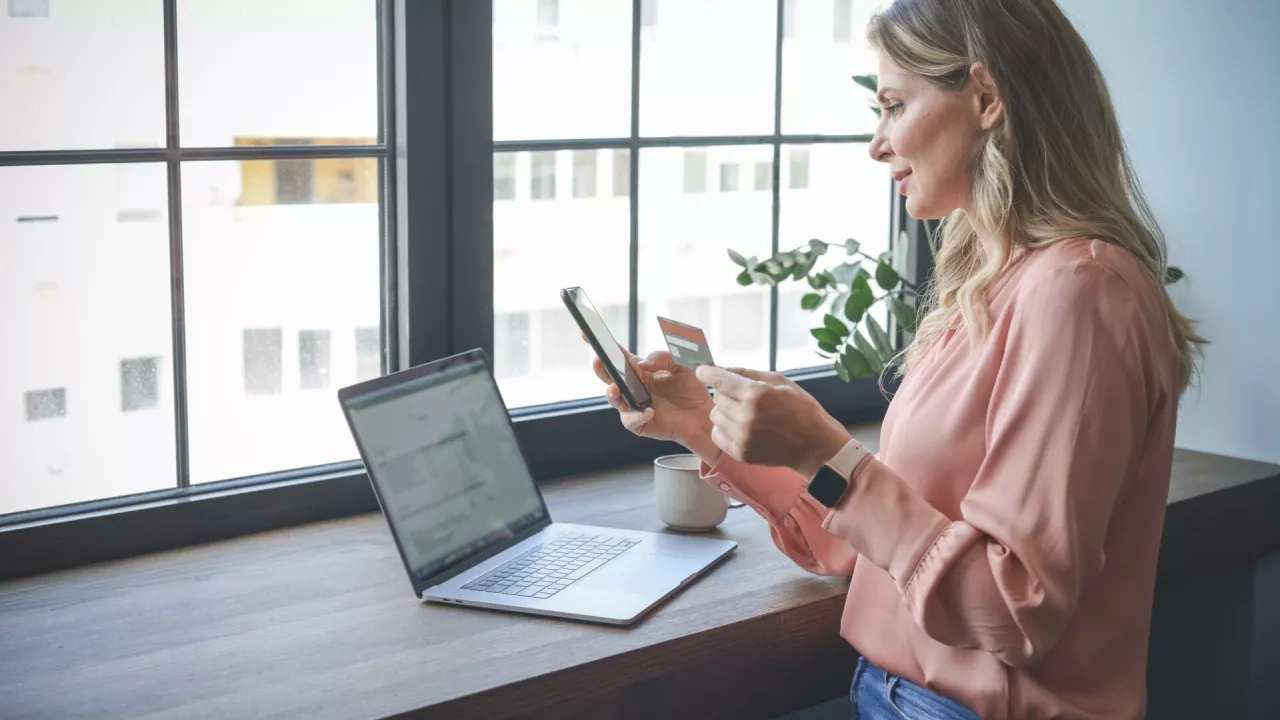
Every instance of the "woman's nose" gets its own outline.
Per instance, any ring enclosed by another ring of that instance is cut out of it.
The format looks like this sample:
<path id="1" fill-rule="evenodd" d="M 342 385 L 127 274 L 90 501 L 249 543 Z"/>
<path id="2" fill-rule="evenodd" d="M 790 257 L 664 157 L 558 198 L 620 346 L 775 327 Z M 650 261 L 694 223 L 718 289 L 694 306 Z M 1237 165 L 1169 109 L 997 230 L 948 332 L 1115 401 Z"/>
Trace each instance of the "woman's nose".
<path id="1" fill-rule="evenodd" d="M 878 127 L 876 132 L 868 146 L 868 153 L 871 159 L 879 162 L 888 163 L 891 159 L 893 154 L 886 137 L 882 133 Z"/>

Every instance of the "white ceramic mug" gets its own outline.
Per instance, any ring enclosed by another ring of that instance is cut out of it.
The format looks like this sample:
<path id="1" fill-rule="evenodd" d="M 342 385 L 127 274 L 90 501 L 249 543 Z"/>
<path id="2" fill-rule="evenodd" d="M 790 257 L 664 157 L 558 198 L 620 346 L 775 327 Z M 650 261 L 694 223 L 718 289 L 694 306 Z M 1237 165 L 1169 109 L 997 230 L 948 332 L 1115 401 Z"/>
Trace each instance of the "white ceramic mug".
<path id="1" fill-rule="evenodd" d="M 709 531 L 725 520 L 729 506 L 729 498 L 700 478 L 701 461 L 697 456 L 689 454 L 679 454 L 660 457 L 654 460 L 654 485 L 659 518 L 672 529 L 689 532 Z"/>

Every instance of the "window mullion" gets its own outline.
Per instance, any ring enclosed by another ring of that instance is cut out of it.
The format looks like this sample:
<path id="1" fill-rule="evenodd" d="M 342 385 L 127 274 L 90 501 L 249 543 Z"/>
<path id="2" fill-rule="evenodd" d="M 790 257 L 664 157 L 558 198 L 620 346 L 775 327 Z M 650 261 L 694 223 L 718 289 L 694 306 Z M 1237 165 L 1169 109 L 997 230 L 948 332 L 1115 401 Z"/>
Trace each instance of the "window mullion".
<path id="1" fill-rule="evenodd" d="M 640 115 L 640 91 L 642 16 L 642 7 L 644 0 L 632 0 L 631 52 L 630 122 L 629 207 L 629 293 L 628 308 L 629 318 L 628 346 L 632 353 L 638 353 L 639 319 L 639 225 Z"/>
<path id="2" fill-rule="evenodd" d="M 177 0 L 164 0 L 163 11 L 166 136 L 167 205 L 169 241 L 172 342 L 173 402 L 175 417 L 175 433 L 176 483 L 178 488 L 190 487 L 188 391 L 186 356 L 185 301 L 183 262 L 183 236 L 179 117 L 177 23 Z"/>
<path id="3" fill-rule="evenodd" d="M 783 68 L 783 48 L 785 28 L 785 14 L 787 0 L 776 0 L 774 107 L 771 182 L 771 254 L 776 255 L 779 251 L 780 217 L 780 186 L 782 94 Z M 779 295 L 777 284 L 772 284 L 769 290 L 769 370 L 777 370 L 778 339 Z"/>

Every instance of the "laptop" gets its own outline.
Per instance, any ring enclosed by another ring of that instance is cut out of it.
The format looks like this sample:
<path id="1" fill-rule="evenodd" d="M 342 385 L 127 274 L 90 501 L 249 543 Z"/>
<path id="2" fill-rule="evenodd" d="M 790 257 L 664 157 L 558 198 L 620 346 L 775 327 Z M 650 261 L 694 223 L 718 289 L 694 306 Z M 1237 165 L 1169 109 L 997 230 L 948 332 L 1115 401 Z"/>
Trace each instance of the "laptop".
<path id="1" fill-rule="evenodd" d="M 733 552 L 735 541 L 553 522 L 529 469 L 483 350 L 475 350 L 341 389 L 338 397 L 416 594 L 421 600 L 622 625 L 633 623 Z"/>

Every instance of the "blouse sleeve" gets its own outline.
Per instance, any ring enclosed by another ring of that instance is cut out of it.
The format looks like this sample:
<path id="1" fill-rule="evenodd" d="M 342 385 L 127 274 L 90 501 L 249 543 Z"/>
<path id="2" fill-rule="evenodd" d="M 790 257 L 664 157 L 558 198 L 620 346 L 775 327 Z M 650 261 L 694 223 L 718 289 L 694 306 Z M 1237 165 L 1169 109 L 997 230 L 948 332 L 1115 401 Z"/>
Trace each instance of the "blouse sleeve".
<path id="1" fill-rule="evenodd" d="M 774 543 L 800 567 L 817 574 L 848 577 L 852 575 L 857 553 L 845 542 L 822 526 L 828 510 L 804 492 L 806 484 L 801 475 L 787 468 L 746 465 L 723 453 L 713 469 L 703 465 L 703 479 L 735 499 L 746 503 L 769 522 Z"/>

